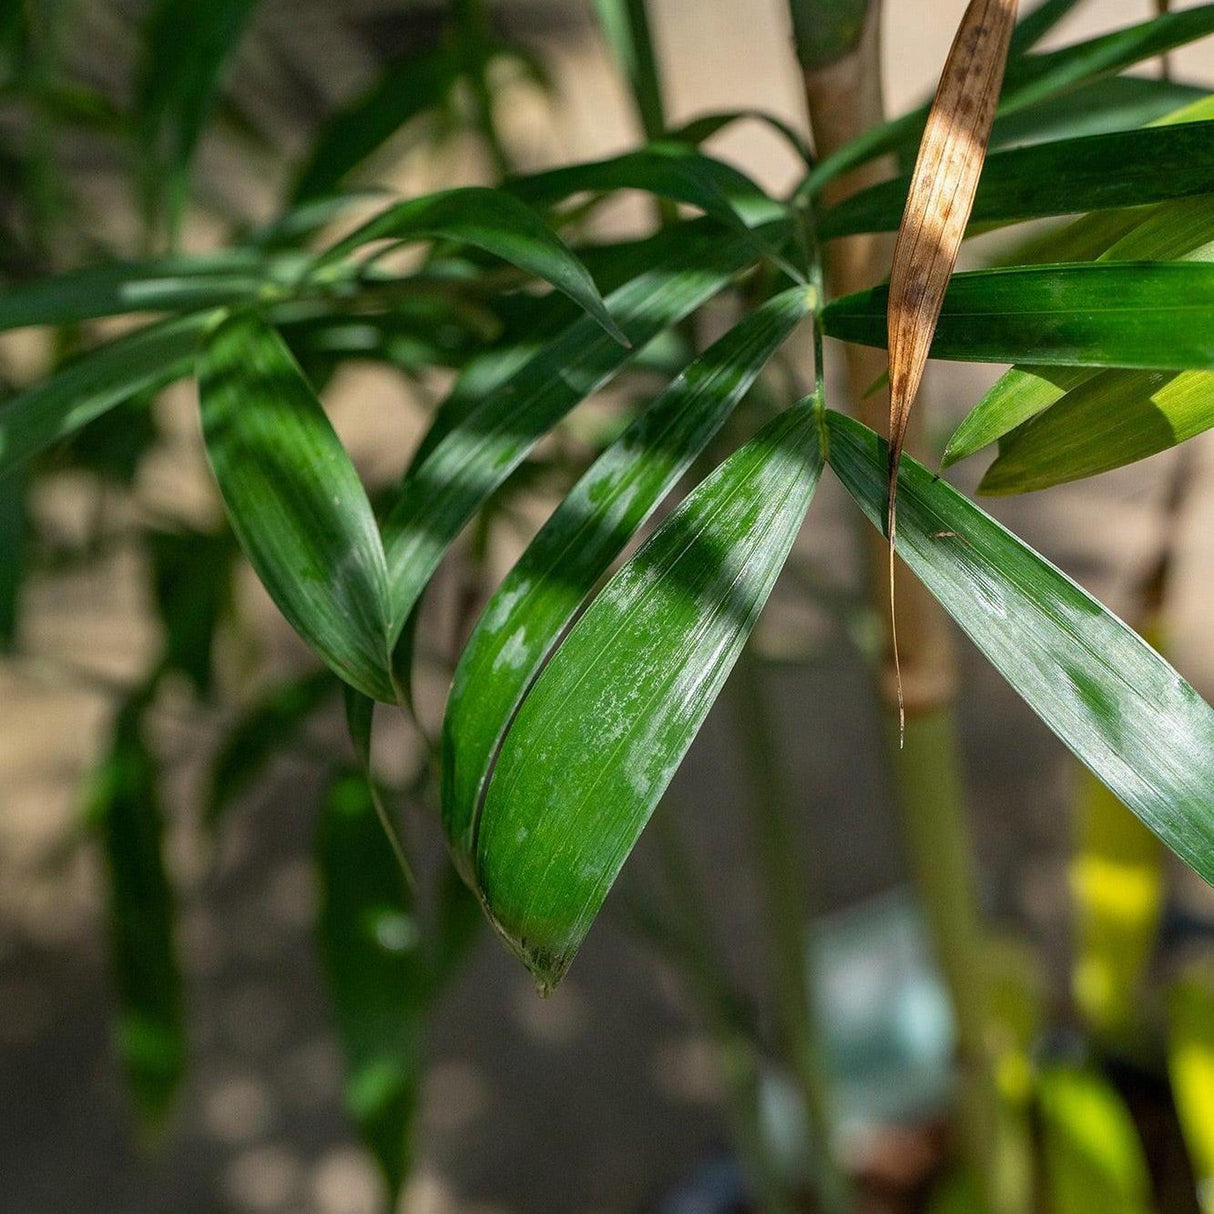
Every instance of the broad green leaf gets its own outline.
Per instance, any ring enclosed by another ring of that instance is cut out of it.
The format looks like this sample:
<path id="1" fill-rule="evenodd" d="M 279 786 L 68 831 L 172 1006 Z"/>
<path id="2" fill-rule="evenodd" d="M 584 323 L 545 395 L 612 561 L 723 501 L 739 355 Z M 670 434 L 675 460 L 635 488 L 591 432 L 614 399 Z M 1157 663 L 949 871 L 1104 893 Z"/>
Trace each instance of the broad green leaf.
<path id="1" fill-rule="evenodd" d="M 616 341 L 627 342 L 609 315 L 588 270 L 535 212 L 505 191 L 481 187 L 465 187 L 412 199 L 389 207 L 330 248 L 318 261 L 323 266 L 345 257 L 358 248 L 374 241 L 433 239 L 451 240 L 476 246 L 540 278 L 545 279 L 591 314 Z"/>
<path id="2" fill-rule="evenodd" d="M 303 264 L 297 259 L 279 259 L 276 263 L 251 250 L 233 250 L 200 257 L 171 257 L 99 265 L 55 275 L 49 275 L 7 287 L 0 295 L 0 330 L 37 325 L 63 325 L 97 317 L 144 312 L 179 312 L 254 301 L 278 278 L 282 279 Z"/>
<path id="3" fill-rule="evenodd" d="M 1104 371 L 1087 379 L 1040 413 L 1001 439 L 999 456 L 985 473 L 978 492 L 995 495 L 1026 492 L 1087 477 L 1140 460 L 1176 445 L 1214 426 L 1214 372 Z"/>
<path id="4" fill-rule="evenodd" d="M 147 20 L 137 94 L 138 130 L 144 156 L 142 172 L 145 195 L 153 208 L 159 195 L 167 198 L 171 216 L 180 213 L 190 161 L 219 89 L 224 72 L 258 0 L 210 0 L 202 5 L 192 0 L 157 0 Z"/>
<path id="5" fill-rule="evenodd" d="M 1214 122 L 1207 121 L 1107 133 L 1056 141 L 992 153 L 986 158 L 970 218 L 971 224 L 1003 224 L 1060 214 L 1139 205 L 1209 192 L 1214 178 Z M 883 182 L 854 194 L 823 215 L 818 230 L 824 239 L 864 232 L 896 230 L 905 207 L 910 175 Z"/>
<path id="6" fill-rule="evenodd" d="M 1116 1090 L 1094 1069 L 1056 1065 L 1042 1069 L 1037 1081 L 1047 1191 L 1052 1214 L 1151 1214 L 1150 1178 L 1142 1147 L 1133 1119 Z"/>
<path id="7" fill-rule="evenodd" d="M 991 147 L 1011 147 L 1126 130 L 1146 125 L 1208 95 L 1208 89 L 1168 80 L 1136 76 L 1112 76 L 1095 80 L 1057 97 L 1048 98 L 1034 105 L 1011 113 L 996 121 L 992 134 Z"/>
<path id="8" fill-rule="evenodd" d="M 1165 660 L 1116 617 L 1043 558 L 916 461 L 904 459 L 900 475 L 898 551 L 909 566 L 1012 687 L 1089 769 L 1202 877 L 1214 884 L 1214 819 L 1209 811 L 1214 791 L 1214 712 Z M 884 527 L 888 463 L 885 441 L 853 420 L 829 413 L 829 462 L 873 524 Z"/>
<path id="9" fill-rule="evenodd" d="M 147 534 L 153 589 L 158 615 L 165 634 L 162 668 L 177 670 L 186 675 L 200 694 L 206 695 L 211 689 L 213 639 L 220 619 L 230 604 L 235 547 L 229 535 L 186 530 L 177 532 L 153 531 Z"/>
<path id="10" fill-rule="evenodd" d="M 298 738 L 307 722 L 334 689 L 334 678 L 328 670 L 321 670 L 275 685 L 257 699 L 239 715 L 225 735 L 212 765 L 202 818 L 208 827 L 214 828 L 237 797 L 245 792 L 260 778 L 275 755 L 289 749 Z"/>
<path id="11" fill-rule="evenodd" d="M 1010 114 L 1094 79 L 1123 69 L 1214 33 L 1214 4 L 1208 4 L 1166 15 L 1049 52 L 1020 55 L 1008 63 L 998 114 Z M 885 153 L 919 143 L 928 110 L 927 105 L 875 127 L 819 162 L 800 189 L 813 195 L 826 183 L 851 169 Z"/>
<path id="12" fill-rule="evenodd" d="M 955 274 L 949 285 L 933 341 L 931 357 L 972 361 L 1014 362 L 1029 357 L 1039 365 L 1113 366 L 1149 369 L 1214 368 L 1214 264 L 1179 262 L 1121 262 L 1004 269 Z M 886 285 L 835 300 L 822 313 L 825 333 L 842 340 L 883 348 L 886 343 Z"/>
<path id="13" fill-rule="evenodd" d="M 1071 864 L 1071 885 L 1074 902 L 1075 957 L 1071 989 L 1078 1009 L 1093 1030 L 1110 1037 L 1131 1031 L 1138 1014 L 1144 976 L 1153 952 L 1163 904 L 1163 852 L 1158 841 L 1109 790 L 1085 770 L 1080 778 L 1076 851 Z"/>
<path id="14" fill-rule="evenodd" d="M 383 1174 L 394 1205 L 408 1167 L 412 1123 L 417 1104 L 422 1068 L 423 1009 L 431 977 L 420 921 L 384 834 L 366 781 L 359 775 L 338 776 L 324 797 L 317 833 L 317 856 L 322 899 L 316 928 L 338 1035 L 346 1063 L 345 1103 Z"/>
<path id="15" fill-rule="evenodd" d="M 1108 212 L 1108 225 L 1093 227 L 1086 222 L 1099 216 L 1085 217 L 1082 239 L 1092 238 L 1087 248 L 1071 245 L 1070 252 L 1077 257 L 1089 256 L 1104 261 L 1181 258 L 1209 262 L 1214 245 L 1214 199 L 1208 196 L 1171 201 L 1143 211 Z M 1124 379 L 1141 384 L 1142 378 L 1131 373 L 1101 374 L 1097 368 L 1050 368 L 1028 365 L 1014 367 L 1004 374 L 960 424 L 949 440 L 942 462 L 947 466 L 1000 438 L 1097 376 L 1106 391 Z"/>
<path id="16" fill-rule="evenodd" d="M 406 57 L 389 65 L 371 87 L 326 119 L 296 180 L 291 199 L 296 204 L 333 192 L 349 173 L 380 148 L 407 123 L 442 104 L 456 79 L 458 63 L 446 47 Z"/>
<path id="17" fill-rule="evenodd" d="M 174 938 L 174 907 L 163 855 L 163 820 L 157 792 L 157 763 L 141 737 L 142 696 L 138 696 L 119 711 L 109 751 L 92 777 L 87 813 L 102 838 L 108 881 L 108 911 L 112 970 L 117 995 L 116 1044 L 133 1097 L 142 1116 L 154 1125 L 162 1121 L 185 1069 L 186 1044 L 181 1002 L 181 981 Z"/>
<path id="18" fill-rule="evenodd" d="M 145 391 L 163 386 L 189 374 L 204 331 L 215 323 L 217 313 L 195 313 L 148 326 L 85 353 L 56 372 L 50 379 L 13 397 L 0 406 L 0 474 L 9 471 L 85 425 L 119 403 Z"/>
<path id="19" fill-rule="evenodd" d="M 580 604 L 636 531 L 703 450 L 793 327 L 806 316 L 812 303 L 807 288 L 795 288 L 767 302 L 696 359 L 596 461 L 566 497 L 495 592 L 466 645 L 454 677 L 443 732 L 443 818 L 455 857 L 470 865 L 477 810 L 494 754 L 529 686 Z"/>
<path id="20" fill-rule="evenodd" d="M 401 485 L 399 497 L 384 524 L 384 539 L 392 598 L 392 636 L 395 641 L 449 543 L 485 501 L 519 465 L 534 446 L 572 408 L 611 379 L 625 365 L 632 352 L 611 339 L 591 317 L 582 316 L 558 334 L 506 380 L 468 408 L 423 460 L 415 464 Z M 678 225 L 652 241 L 650 268 L 609 295 L 608 308 L 636 350 L 690 313 L 723 288 L 734 275 L 753 261 L 754 254 L 747 238 L 696 225 Z"/>
<path id="21" fill-rule="evenodd" d="M 230 318 L 210 334 L 200 362 L 200 408 L 207 454 L 238 542 L 272 598 L 294 628 L 341 678 L 370 696 L 395 701 L 389 672 L 388 594 L 383 548 L 370 505 L 356 472 L 322 408 L 279 335 L 261 319 L 251 315 Z"/>
<path id="22" fill-rule="evenodd" d="M 1174 1100 L 1197 1185 L 1202 1214 L 1214 1212 L 1214 969 L 1208 961 L 1193 964 L 1182 974 L 1170 991 L 1168 1003 L 1170 1025 L 1168 1059 Z"/>
<path id="23" fill-rule="evenodd" d="M 487 911 L 504 937 L 547 989 L 560 981 L 621 867 L 722 687 L 781 569 L 810 502 L 821 468 L 818 413 L 803 404 L 783 413 L 700 484 L 594 600 L 536 681 L 504 742 L 484 803 L 475 849 L 476 878 Z"/>
<path id="24" fill-rule="evenodd" d="M 508 180 L 504 186 L 531 204 L 549 206 L 581 192 L 606 192 L 624 189 L 640 190 L 676 202 L 687 203 L 729 226 L 745 228 L 780 219 L 785 209 L 739 170 L 707 156 L 683 142 L 658 142 L 608 159 L 565 166 Z"/>

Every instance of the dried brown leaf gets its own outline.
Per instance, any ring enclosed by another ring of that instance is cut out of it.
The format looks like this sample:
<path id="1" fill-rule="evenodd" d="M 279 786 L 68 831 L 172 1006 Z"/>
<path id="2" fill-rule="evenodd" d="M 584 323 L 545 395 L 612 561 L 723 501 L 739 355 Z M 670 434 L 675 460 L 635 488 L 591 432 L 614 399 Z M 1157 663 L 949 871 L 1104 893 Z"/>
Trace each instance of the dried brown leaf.
<path id="1" fill-rule="evenodd" d="M 888 302 L 888 340 L 890 375 L 890 456 L 888 522 L 891 623 L 901 726 L 904 714 L 897 644 L 894 593 L 897 475 L 911 409 L 919 387 L 945 293 L 964 236 L 987 149 L 1019 0 L 971 0 L 960 24 L 944 68 L 922 138 L 893 257 Z"/>

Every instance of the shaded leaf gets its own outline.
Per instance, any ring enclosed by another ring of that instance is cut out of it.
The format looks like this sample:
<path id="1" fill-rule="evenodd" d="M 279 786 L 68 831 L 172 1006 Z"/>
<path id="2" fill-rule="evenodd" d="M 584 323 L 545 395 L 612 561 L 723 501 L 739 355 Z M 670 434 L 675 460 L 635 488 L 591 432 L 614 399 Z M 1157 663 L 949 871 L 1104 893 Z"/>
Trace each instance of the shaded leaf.
<path id="1" fill-rule="evenodd" d="M 416 910 L 384 835 L 366 781 L 361 775 L 338 776 L 323 799 L 317 834 L 317 859 L 322 893 L 317 930 L 338 1036 L 346 1062 L 345 1101 L 352 1117 L 382 1172 L 394 1204 L 408 1169 L 412 1123 L 417 1105 L 422 1066 L 422 1013 L 431 975 Z"/>
<path id="2" fill-rule="evenodd" d="M 701 114 L 669 132 L 666 137 L 668 141 L 700 144 L 711 138 L 722 130 L 739 122 L 754 121 L 766 126 L 780 136 L 806 165 L 812 165 L 814 158 L 811 146 L 806 138 L 787 122 L 776 115 L 762 109 L 745 109 Z"/>
<path id="3" fill-rule="evenodd" d="M 1011 37 L 1009 56 L 1019 56 L 1029 51 L 1038 43 L 1063 19 L 1075 8 L 1079 0 L 1042 0 L 1019 19 Z"/>
<path id="4" fill-rule="evenodd" d="M 137 697 L 119 712 L 109 750 L 92 778 L 87 813 L 102 838 L 109 887 L 108 910 L 112 970 L 117 995 L 116 1044 L 133 1097 L 142 1116 L 155 1125 L 162 1120 L 185 1070 L 186 1044 L 181 1002 L 181 981 L 175 944 L 173 898 L 164 864 L 162 815 L 157 796 L 158 765 L 141 737 L 142 697 Z"/>
<path id="5" fill-rule="evenodd" d="M 769 594 L 809 505 L 820 472 L 819 417 L 812 407 L 800 406 L 783 413 L 700 484 L 593 601 L 534 685 L 505 740 L 486 797 L 475 847 L 476 875 L 484 903 L 498 929 L 546 988 L 559 982 L 616 876 L 712 705 Z"/>
<path id="6" fill-rule="evenodd" d="M 761 306 L 692 363 L 596 461 L 566 497 L 495 592 L 466 645 L 454 677 L 443 732 L 443 821 L 456 859 L 470 865 L 476 815 L 493 756 L 530 684 L 582 601 L 643 522 L 689 468 L 794 326 L 807 315 L 812 302 L 806 288 L 794 288 Z"/>
<path id="7" fill-rule="evenodd" d="M 279 335 L 263 321 L 250 315 L 230 318 L 210 335 L 200 362 L 200 408 L 207 453 L 237 540 L 272 598 L 295 629 L 342 679 L 377 699 L 395 700 L 389 672 L 388 597 L 383 548 L 371 508 L 356 472 L 322 408 Z"/>
<path id="8" fill-rule="evenodd" d="M 1001 224 L 1104 208 L 1129 207 L 1209 192 L 1214 176 L 1214 122 L 1201 122 L 1127 130 L 1055 141 L 991 154 L 985 163 L 969 219 L 974 224 Z M 911 178 L 895 178 L 854 194 L 824 215 L 819 230 L 824 238 L 863 232 L 892 230 L 897 227 Z M 955 217 L 964 229 L 964 214 Z"/>
<path id="9" fill-rule="evenodd" d="M 50 379 L 9 399 L 0 408 L 0 473 L 6 472 L 37 454 L 121 402 L 144 391 L 164 386 L 189 374 L 204 331 L 215 322 L 216 313 L 195 313 L 152 325 L 87 352 L 57 371 Z"/>
<path id="10" fill-rule="evenodd" d="M 569 325 L 483 398 L 467 402 L 460 417 L 406 477 L 383 529 L 392 597 L 393 639 L 398 635 L 448 545 L 478 509 L 522 461 L 542 436 L 579 402 L 606 383 L 625 364 L 632 353 L 611 339 L 591 317 L 584 316 Z M 691 224 L 666 230 L 650 244 L 650 268 L 608 296 L 609 309 L 636 350 L 716 294 L 739 271 L 754 260 L 747 239 Z"/>
<path id="11" fill-rule="evenodd" d="M 269 762 L 298 738 L 307 721 L 334 689 L 334 679 L 330 672 L 322 670 L 275 685 L 243 711 L 226 733 L 212 766 L 203 814 L 205 824 L 214 829 L 235 799 L 249 789 L 263 774 Z"/>
<path id="12" fill-rule="evenodd" d="M 474 245 L 552 284 L 592 315 L 617 340 L 626 345 L 626 340 L 607 311 L 588 270 L 535 212 L 504 191 L 481 187 L 467 187 L 419 197 L 389 207 L 330 248 L 320 259 L 321 266 L 342 258 L 363 245 L 380 240 L 446 239 Z"/>
<path id="13" fill-rule="evenodd" d="M 1214 712 L 1171 666 L 1114 615 L 1026 545 L 917 462 L 907 458 L 900 473 L 899 554 L 1011 686 L 1074 753 L 1174 851 L 1208 881 L 1214 883 L 1214 823 L 1208 811 L 1214 791 Z M 832 412 L 828 414 L 829 462 L 874 525 L 884 521 L 887 465 L 886 443 L 858 423 Z"/>
<path id="14" fill-rule="evenodd" d="M 0 549 L 5 555 L 0 567 L 0 653 L 11 653 L 16 640 L 20 617 L 20 606 L 25 576 L 29 534 L 29 520 L 26 500 L 27 476 L 19 470 L 0 482 Z"/>
<path id="15" fill-rule="evenodd" d="M 351 172 L 388 141 L 403 126 L 442 103 L 457 77 L 457 62 L 444 47 L 406 56 L 388 66 L 367 90 L 327 118 L 314 141 L 308 159 L 299 172 L 291 197 L 296 204 L 332 192 Z"/>

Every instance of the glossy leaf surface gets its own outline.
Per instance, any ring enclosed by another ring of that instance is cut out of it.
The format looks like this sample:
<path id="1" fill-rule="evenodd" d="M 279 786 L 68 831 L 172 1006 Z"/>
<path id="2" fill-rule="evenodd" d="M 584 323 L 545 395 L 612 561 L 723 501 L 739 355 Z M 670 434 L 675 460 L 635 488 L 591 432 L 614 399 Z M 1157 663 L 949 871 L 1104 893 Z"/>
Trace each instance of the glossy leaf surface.
<path id="1" fill-rule="evenodd" d="M 1055 215 L 1139 205 L 1209 192 L 1214 173 L 1214 121 L 1119 131 L 992 153 L 986 160 L 970 217 L 971 224 L 1004 224 Z M 864 232 L 896 230 L 905 205 L 910 177 L 899 177 L 854 194 L 822 217 L 820 232 L 826 238 Z"/>
<path id="2" fill-rule="evenodd" d="M 505 740 L 487 794 L 475 846 L 476 874 L 483 899 L 498 929 L 546 987 L 559 982 L 616 876 L 712 705 L 769 594 L 809 505 L 820 471 L 819 420 L 812 407 L 798 406 L 781 415 L 701 483 L 594 600 L 537 680 Z"/>
<path id="3" fill-rule="evenodd" d="M 1116 617 L 1043 558 L 916 461 L 904 460 L 900 477 L 899 554 L 1013 688 L 1074 753 L 1174 851 L 1208 881 L 1214 882 L 1214 712 L 1165 660 Z M 828 415 L 830 464 L 871 521 L 880 528 L 884 521 L 887 463 L 885 442 L 858 423 L 834 413 Z"/>
<path id="4" fill-rule="evenodd" d="M 322 408 L 277 332 L 253 315 L 230 318 L 209 336 L 200 365 L 200 406 L 206 450 L 236 537 L 265 587 L 293 627 L 342 679 L 375 698 L 395 700 L 388 672 L 387 585 L 383 549 L 370 504 L 356 472 Z"/>
<path id="5" fill-rule="evenodd" d="M 1152 369 L 1208 368 L 1214 366 L 1214 264 L 1137 262 L 1045 266 L 955 274 L 944 299 L 931 350 L 931 357 L 972 361 L 1016 362 L 1029 358 L 1041 365 L 1119 366 Z M 865 345 L 885 346 L 887 288 L 883 286 L 835 300 L 824 309 L 823 324 L 828 335 Z"/>
<path id="6" fill-rule="evenodd" d="M 746 237 L 693 227 L 671 230 L 653 244 L 650 268 L 609 295 L 610 312 L 632 343 L 632 351 L 620 346 L 586 315 L 560 332 L 506 380 L 467 407 L 425 459 L 413 466 L 385 523 L 384 532 L 392 599 L 393 640 L 397 637 L 449 543 L 495 489 L 503 483 L 545 433 L 582 400 L 607 382 L 637 349 L 721 290 L 755 256 Z"/>
<path id="7" fill-rule="evenodd" d="M 369 243 L 381 240 L 443 239 L 474 245 L 552 284 L 586 310 L 618 341 L 625 341 L 605 307 L 589 271 L 536 213 L 507 192 L 483 187 L 465 187 L 419 197 L 391 206 L 330 248 L 321 259 L 321 264 L 330 263 Z"/>
<path id="8" fill-rule="evenodd" d="M 810 309 L 809 291 L 796 287 L 763 305 L 693 362 L 597 460 L 566 497 L 495 592 L 467 644 L 454 677 L 443 734 L 443 817 L 453 852 L 469 864 L 478 805 L 495 751 L 530 683 L 588 592 L 659 502 L 667 495 L 719 428 L 777 348 Z"/>

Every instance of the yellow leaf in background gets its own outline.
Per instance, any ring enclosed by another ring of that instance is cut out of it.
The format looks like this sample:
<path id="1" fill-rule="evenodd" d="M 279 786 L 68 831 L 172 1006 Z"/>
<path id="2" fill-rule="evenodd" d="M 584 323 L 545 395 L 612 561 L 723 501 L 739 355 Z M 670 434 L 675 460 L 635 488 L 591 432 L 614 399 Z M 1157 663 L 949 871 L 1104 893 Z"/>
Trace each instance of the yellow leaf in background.
<path id="1" fill-rule="evenodd" d="M 942 74 L 921 141 L 894 252 L 888 300 L 888 341 L 891 391 L 888 532 L 890 560 L 890 602 L 900 718 L 904 720 L 894 612 L 893 560 L 896 535 L 896 477 L 910 412 L 919 386 L 944 296 L 968 222 L 991 131 L 1018 6 L 1017 0 L 971 0 L 960 24 Z"/>
<path id="2" fill-rule="evenodd" d="M 1208 960 L 1192 967 L 1171 989 L 1169 1001 L 1170 1025 L 1169 1064 L 1175 1104 L 1197 1184 L 1202 1214 L 1214 1214 L 1214 963 Z"/>

